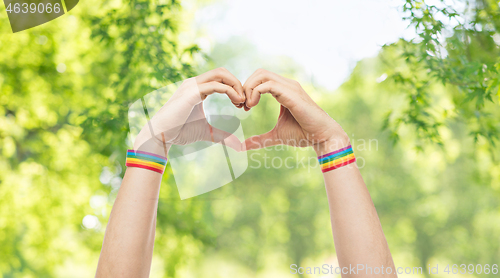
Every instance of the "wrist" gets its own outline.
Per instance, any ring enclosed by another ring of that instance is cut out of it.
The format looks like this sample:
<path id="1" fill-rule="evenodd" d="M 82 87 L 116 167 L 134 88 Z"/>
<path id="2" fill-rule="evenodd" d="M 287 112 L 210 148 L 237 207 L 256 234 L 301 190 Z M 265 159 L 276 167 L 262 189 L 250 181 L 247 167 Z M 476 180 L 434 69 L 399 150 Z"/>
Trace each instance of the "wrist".
<path id="1" fill-rule="evenodd" d="M 340 149 L 346 147 L 350 145 L 350 140 L 348 136 L 345 132 L 342 132 L 337 135 L 330 138 L 329 139 L 317 144 L 313 145 L 313 147 L 318 157 L 319 156 L 324 155 L 329 153 Z"/>
<path id="2" fill-rule="evenodd" d="M 138 135 L 134 143 L 133 149 L 135 150 L 147 152 L 166 157 L 170 148 L 170 144 L 166 144 L 161 138 L 161 136 L 153 136 L 147 131 L 143 129 Z"/>

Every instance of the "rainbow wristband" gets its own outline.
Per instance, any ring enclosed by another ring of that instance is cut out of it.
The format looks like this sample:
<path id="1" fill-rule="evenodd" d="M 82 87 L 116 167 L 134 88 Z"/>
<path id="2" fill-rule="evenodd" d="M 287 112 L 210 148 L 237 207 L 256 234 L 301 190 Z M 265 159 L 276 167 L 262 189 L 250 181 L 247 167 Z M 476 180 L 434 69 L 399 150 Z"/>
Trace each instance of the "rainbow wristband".
<path id="1" fill-rule="evenodd" d="M 126 165 L 128 167 L 134 167 L 141 168 L 157 172 L 163 174 L 167 160 L 167 158 L 151 153 L 141 151 L 133 150 L 127 150 Z"/>
<path id="2" fill-rule="evenodd" d="M 352 163 L 356 161 L 351 145 L 338 150 L 318 157 L 319 162 L 321 169 L 323 173 L 339 168 Z"/>

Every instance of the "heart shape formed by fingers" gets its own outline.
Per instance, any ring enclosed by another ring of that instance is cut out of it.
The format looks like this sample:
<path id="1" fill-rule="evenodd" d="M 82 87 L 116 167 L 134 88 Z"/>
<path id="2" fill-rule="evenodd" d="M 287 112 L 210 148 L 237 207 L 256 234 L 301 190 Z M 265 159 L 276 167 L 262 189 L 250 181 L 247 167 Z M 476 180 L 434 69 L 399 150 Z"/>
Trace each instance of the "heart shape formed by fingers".
<path id="1" fill-rule="evenodd" d="M 244 172 L 248 166 L 248 157 L 243 151 L 283 144 L 299 147 L 313 146 L 316 150 L 326 145 L 334 147 L 333 140 L 339 140 L 336 144 L 346 146 L 347 137 L 340 126 L 311 99 L 298 82 L 265 70 L 258 70 L 248 78 L 244 85 L 225 69 L 217 69 L 186 80 L 181 84 L 173 84 L 147 95 L 132 105 L 129 111 L 129 120 L 133 131 L 132 122 L 142 126 L 135 140 L 131 140 L 134 144 L 134 149 L 153 153 L 169 157 L 176 182 L 182 199 L 196 196 L 222 186 L 236 178 Z M 210 95 L 215 93 L 226 95 L 235 106 L 249 111 L 259 103 L 261 94 L 269 93 L 280 103 L 280 111 L 276 125 L 271 131 L 260 135 L 253 136 L 241 142 L 244 137 L 241 125 L 237 118 L 229 116 L 231 120 L 223 121 L 228 115 L 205 115 L 203 101 Z M 137 120 L 130 116 L 139 116 L 142 120 Z M 157 106 L 165 102 L 161 108 Z"/>
<path id="2" fill-rule="evenodd" d="M 219 68 L 187 80 L 177 87 L 175 92 L 163 107 L 156 112 L 150 111 L 149 115 L 154 115 L 149 123 L 149 127 L 141 130 L 140 139 L 135 142 L 140 145 L 152 138 L 156 138 L 164 144 L 175 145 L 185 145 L 199 141 L 209 141 L 223 143 L 237 151 L 243 151 L 283 144 L 298 147 L 316 146 L 328 141 L 337 140 L 337 145 L 344 145 L 347 138 L 341 127 L 318 106 L 296 81 L 262 69 L 255 71 L 246 81 L 244 85 L 225 69 Z M 261 94 L 270 93 L 278 102 L 281 106 L 276 125 L 272 130 L 266 133 L 250 137 L 242 143 L 228 132 L 210 125 L 206 118 L 202 102 L 210 95 L 215 93 L 225 94 L 236 107 L 243 108 L 247 111 L 259 104 Z M 154 103 L 163 103 L 156 99 Z"/>

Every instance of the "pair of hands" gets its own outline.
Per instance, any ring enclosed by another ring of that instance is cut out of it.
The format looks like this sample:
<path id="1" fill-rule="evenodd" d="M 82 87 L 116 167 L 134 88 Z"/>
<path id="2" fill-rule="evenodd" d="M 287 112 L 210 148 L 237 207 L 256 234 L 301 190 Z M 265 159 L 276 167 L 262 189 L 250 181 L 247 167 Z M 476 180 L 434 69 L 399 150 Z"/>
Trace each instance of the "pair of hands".
<path id="1" fill-rule="evenodd" d="M 243 85 L 236 77 L 224 68 L 218 68 L 195 77 L 185 80 L 176 92 L 143 129 L 136 140 L 134 148 L 165 154 L 171 144 L 185 145 L 199 141 L 210 141 L 224 144 L 238 151 L 243 151 L 284 144 L 297 147 L 313 146 L 318 154 L 323 154 L 349 145 L 349 139 L 338 123 L 334 120 L 314 102 L 297 81 L 292 80 L 266 70 L 260 69 L 254 72 Z M 270 93 L 278 102 L 281 106 L 276 126 L 270 131 L 264 134 L 253 136 L 241 143 L 236 136 L 211 126 L 206 119 L 203 109 L 203 100 L 213 93 L 226 94 L 236 107 L 248 111 L 259 103 L 262 94 Z"/>

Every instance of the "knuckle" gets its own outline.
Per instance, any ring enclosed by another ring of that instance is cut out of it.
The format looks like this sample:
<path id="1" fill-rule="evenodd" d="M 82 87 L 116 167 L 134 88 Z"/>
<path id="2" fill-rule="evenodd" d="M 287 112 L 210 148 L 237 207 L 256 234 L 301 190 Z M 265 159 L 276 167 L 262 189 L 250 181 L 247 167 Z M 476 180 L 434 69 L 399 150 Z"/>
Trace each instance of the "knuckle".
<path id="1" fill-rule="evenodd" d="M 267 86 L 268 90 L 266 91 L 273 91 L 273 87 L 274 89 L 276 85 L 276 82 L 272 80 L 271 80 L 267 82 L 268 84 L 268 88 Z"/>
<path id="2" fill-rule="evenodd" d="M 215 69 L 214 68 L 214 73 L 217 75 L 221 75 L 225 73 L 226 71 L 226 69 L 222 67 L 220 67 Z"/>

